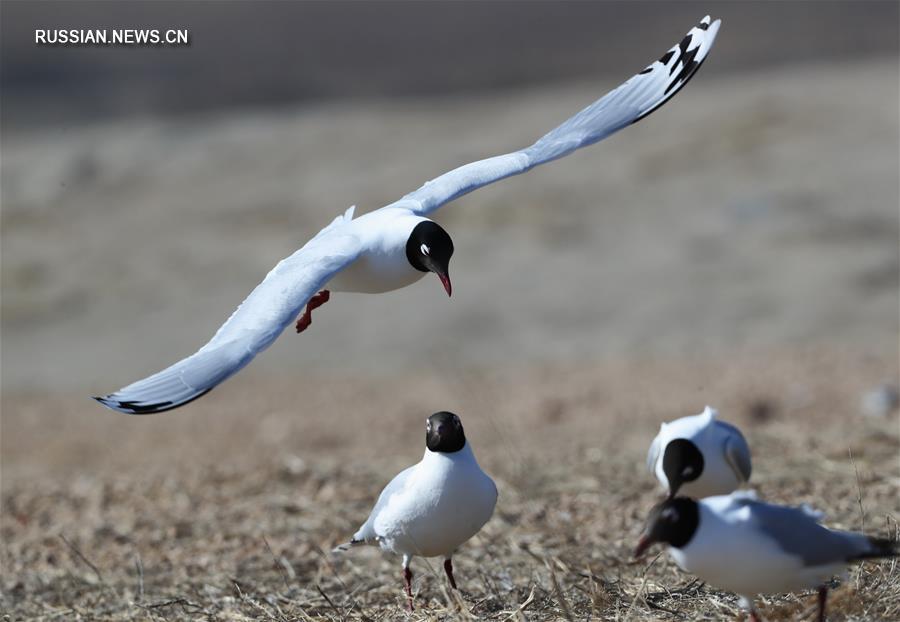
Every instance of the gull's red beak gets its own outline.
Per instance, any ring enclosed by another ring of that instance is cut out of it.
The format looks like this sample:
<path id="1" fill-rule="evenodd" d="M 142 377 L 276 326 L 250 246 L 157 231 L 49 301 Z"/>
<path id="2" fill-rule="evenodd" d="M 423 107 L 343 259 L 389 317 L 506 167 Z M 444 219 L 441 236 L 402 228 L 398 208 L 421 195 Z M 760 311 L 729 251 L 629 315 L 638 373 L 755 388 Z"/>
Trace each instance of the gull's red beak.
<path id="1" fill-rule="evenodd" d="M 634 553 L 634 557 L 638 558 L 654 543 L 648 536 L 644 535 L 640 539 Z"/>
<path id="2" fill-rule="evenodd" d="M 449 276 L 445 273 L 436 273 L 449 297 L 452 295 L 452 285 Z"/>

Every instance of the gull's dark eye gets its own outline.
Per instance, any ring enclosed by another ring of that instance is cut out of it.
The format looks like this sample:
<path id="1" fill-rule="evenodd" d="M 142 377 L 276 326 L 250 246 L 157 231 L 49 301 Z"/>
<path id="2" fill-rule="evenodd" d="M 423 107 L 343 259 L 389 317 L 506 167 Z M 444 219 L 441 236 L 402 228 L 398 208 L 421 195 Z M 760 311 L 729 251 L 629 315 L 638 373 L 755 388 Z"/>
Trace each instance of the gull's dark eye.
<path id="1" fill-rule="evenodd" d="M 430 247 L 423 243 L 420 247 L 420 250 L 423 255 L 428 256 L 430 253 Z"/>

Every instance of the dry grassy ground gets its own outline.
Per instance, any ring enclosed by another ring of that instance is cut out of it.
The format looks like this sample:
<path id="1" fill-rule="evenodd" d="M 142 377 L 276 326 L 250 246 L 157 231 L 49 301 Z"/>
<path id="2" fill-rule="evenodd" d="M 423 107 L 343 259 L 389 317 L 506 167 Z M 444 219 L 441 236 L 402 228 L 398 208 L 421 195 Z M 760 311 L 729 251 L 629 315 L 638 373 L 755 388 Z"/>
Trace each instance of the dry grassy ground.
<path id="1" fill-rule="evenodd" d="M 898 514 L 898 421 L 861 416 L 857 399 L 873 377 L 896 377 L 896 361 L 838 351 L 744 353 L 723 359 L 633 361 L 589 366 L 467 371 L 451 368 L 424 370 L 415 377 L 370 377 L 348 386 L 335 377 L 277 378 L 243 377 L 182 412 L 139 418 L 101 412 L 75 417 L 86 405 L 68 396 L 23 395 L 7 405 L 3 442 L 4 463 L 2 607 L 8 619 L 163 620 L 443 619 L 468 616 L 484 619 L 721 620 L 739 617 L 735 597 L 696 582 L 663 555 L 636 563 L 630 557 L 646 512 L 660 494 L 643 465 L 646 448 L 660 420 L 698 411 L 708 401 L 745 429 L 755 455 L 754 485 L 768 500 L 809 503 L 827 512 L 829 525 L 896 536 Z M 327 552 L 363 521 L 381 486 L 398 470 L 421 456 L 424 416 L 444 407 L 459 412 L 481 463 L 497 480 L 501 498 L 494 519 L 454 559 L 461 593 L 448 595 L 439 564 L 414 561 L 417 612 L 405 613 L 399 560 L 370 548 L 335 557 Z M 900 616 L 900 569 L 894 560 L 855 569 L 832 595 L 831 620 L 889 620 Z M 811 619 L 814 596 L 801 594 L 764 598 L 761 610 L 769 620 Z"/>

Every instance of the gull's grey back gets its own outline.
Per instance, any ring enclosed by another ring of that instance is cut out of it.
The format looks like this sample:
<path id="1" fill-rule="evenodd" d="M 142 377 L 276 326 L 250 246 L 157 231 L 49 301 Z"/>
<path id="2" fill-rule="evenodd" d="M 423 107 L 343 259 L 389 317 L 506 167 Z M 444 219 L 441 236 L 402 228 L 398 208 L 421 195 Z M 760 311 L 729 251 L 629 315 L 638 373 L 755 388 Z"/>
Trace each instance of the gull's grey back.
<path id="1" fill-rule="evenodd" d="M 751 515 L 751 524 L 776 542 L 780 548 L 789 553 L 801 557 L 805 566 L 816 566 L 837 563 L 845 563 L 866 555 L 872 548 L 867 537 L 857 533 L 831 530 L 819 524 L 811 510 L 795 507 L 787 507 L 768 504 L 747 498 L 734 500 L 735 505 L 741 507 L 749 507 Z"/>

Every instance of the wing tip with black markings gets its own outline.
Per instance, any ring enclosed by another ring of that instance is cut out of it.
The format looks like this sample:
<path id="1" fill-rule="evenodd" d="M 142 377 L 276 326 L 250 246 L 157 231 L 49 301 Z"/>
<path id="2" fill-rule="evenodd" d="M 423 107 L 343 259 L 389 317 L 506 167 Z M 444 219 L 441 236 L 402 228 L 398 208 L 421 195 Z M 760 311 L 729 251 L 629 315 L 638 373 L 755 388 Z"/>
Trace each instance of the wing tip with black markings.
<path id="1" fill-rule="evenodd" d="M 116 393 L 111 394 L 104 396 L 92 396 L 93 399 L 110 410 L 126 414 L 139 415 L 156 414 L 176 409 L 202 397 L 212 390 L 209 388 L 198 393 L 186 399 L 175 401 L 143 402 L 139 401 L 132 401 L 116 397 Z"/>

